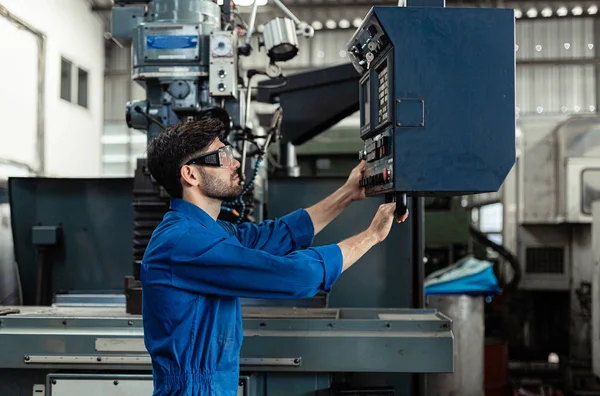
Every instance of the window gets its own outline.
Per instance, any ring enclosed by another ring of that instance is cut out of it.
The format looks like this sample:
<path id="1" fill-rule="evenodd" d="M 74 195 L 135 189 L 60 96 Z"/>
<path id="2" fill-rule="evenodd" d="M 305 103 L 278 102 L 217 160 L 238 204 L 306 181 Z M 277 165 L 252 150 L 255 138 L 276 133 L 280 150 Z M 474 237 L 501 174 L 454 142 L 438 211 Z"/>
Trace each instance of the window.
<path id="1" fill-rule="evenodd" d="M 581 200 L 582 199 L 581 206 L 582 204 L 581 212 L 586 215 L 592 215 L 592 203 L 600 198 L 600 170 L 596 169 L 587 169 L 582 172 Z"/>
<path id="2" fill-rule="evenodd" d="M 78 70 L 78 105 L 83 106 L 81 107 L 88 108 L 88 72 L 80 68 Z"/>
<path id="3" fill-rule="evenodd" d="M 88 88 L 89 82 L 89 74 L 87 70 L 78 67 L 72 62 L 65 58 L 61 58 L 61 76 L 60 95 L 61 99 L 71 103 L 75 103 L 80 106 L 87 109 L 89 105 L 89 92 Z"/>
<path id="4" fill-rule="evenodd" d="M 66 59 L 62 58 L 61 63 L 61 90 L 60 95 L 62 99 L 71 102 L 72 72 L 72 63 Z"/>
<path id="5" fill-rule="evenodd" d="M 489 240 L 497 244 L 501 245 L 503 241 L 502 235 L 503 229 L 503 203 L 494 203 L 481 206 L 479 209 L 475 208 L 471 211 L 472 221 L 481 232 L 484 233 Z"/>
<path id="6" fill-rule="evenodd" d="M 485 205 L 480 208 L 479 219 L 479 227 L 482 232 L 489 234 L 496 234 L 502 232 L 503 226 L 503 207 L 502 203 L 495 203 L 491 204 Z"/>

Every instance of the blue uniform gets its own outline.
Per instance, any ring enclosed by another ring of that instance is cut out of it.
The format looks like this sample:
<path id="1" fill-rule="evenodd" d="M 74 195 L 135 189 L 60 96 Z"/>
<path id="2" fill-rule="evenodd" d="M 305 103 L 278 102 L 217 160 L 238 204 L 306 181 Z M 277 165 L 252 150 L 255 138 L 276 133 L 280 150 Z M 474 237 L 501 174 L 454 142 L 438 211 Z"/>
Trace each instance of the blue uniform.
<path id="1" fill-rule="evenodd" d="M 265 221 L 259 225 L 247 224 L 236 226 L 215 220 L 197 206 L 180 199 L 172 199 L 170 210 L 154 232 L 145 252 L 141 268 L 141 280 L 143 288 L 143 317 L 145 344 L 152 358 L 154 385 L 154 395 L 187 396 L 236 396 L 239 371 L 239 354 L 243 336 L 240 297 L 284 299 L 313 297 L 319 290 L 329 291 L 342 272 L 343 256 L 337 244 L 310 248 L 314 235 L 314 228 L 311 218 L 305 210 L 299 209 L 277 220 Z"/>

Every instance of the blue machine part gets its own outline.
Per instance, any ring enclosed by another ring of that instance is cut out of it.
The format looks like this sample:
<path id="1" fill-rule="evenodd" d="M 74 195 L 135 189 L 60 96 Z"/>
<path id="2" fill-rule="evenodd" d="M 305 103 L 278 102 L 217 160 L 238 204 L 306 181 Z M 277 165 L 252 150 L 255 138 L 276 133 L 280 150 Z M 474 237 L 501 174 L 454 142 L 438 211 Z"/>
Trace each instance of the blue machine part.
<path id="1" fill-rule="evenodd" d="M 454 295 L 458 294 L 481 295 L 491 295 L 500 292 L 500 288 L 491 263 L 487 261 L 479 260 L 469 256 L 460 260 L 455 264 L 432 273 L 424 280 L 425 292 L 426 295 Z"/>
<path id="2" fill-rule="evenodd" d="M 147 36 L 146 39 L 146 44 L 148 49 L 184 49 L 195 48 L 198 44 L 198 36 Z"/>
<path id="3" fill-rule="evenodd" d="M 362 182 L 369 195 L 397 192 L 406 193 L 410 196 L 443 195 L 447 196 L 498 191 L 515 162 L 516 157 L 515 138 L 515 22 L 513 10 L 418 7 L 373 7 L 348 44 L 348 52 L 354 66 L 361 75 L 359 91 L 361 120 L 361 137 L 365 142 L 361 155 L 368 163 L 368 170 Z"/>

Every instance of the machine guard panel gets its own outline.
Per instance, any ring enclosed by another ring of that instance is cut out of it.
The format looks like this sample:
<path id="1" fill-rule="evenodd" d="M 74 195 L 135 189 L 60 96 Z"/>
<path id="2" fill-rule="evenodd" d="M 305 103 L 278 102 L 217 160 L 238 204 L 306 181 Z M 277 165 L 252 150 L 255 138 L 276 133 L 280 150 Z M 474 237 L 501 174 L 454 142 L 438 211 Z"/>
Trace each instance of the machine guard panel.
<path id="1" fill-rule="evenodd" d="M 410 196 L 442 195 L 449 196 L 498 191 L 515 162 L 515 23 L 513 10 L 398 7 L 373 7 L 349 43 L 348 52 L 355 68 L 361 75 L 359 94 L 361 106 L 361 137 L 365 142 L 365 150 L 360 154 L 365 160 L 368 156 L 369 144 L 391 128 L 390 151 L 370 158 L 364 183 L 368 195 L 387 193 L 406 193 Z M 390 165 L 392 182 L 384 188 L 381 170 L 384 163 Z"/>

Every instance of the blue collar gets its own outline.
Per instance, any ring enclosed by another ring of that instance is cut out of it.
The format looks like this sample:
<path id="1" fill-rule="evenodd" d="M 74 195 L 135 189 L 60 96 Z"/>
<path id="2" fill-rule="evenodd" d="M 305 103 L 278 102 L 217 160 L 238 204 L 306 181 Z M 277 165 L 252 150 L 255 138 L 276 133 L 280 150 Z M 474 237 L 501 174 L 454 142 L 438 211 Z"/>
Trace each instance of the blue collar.
<path id="1" fill-rule="evenodd" d="M 217 224 L 215 220 L 202 209 L 199 207 L 189 202 L 179 198 L 172 198 L 170 204 L 170 208 L 175 211 L 179 212 L 196 221 L 207 227 L 211 227 Z"/>

